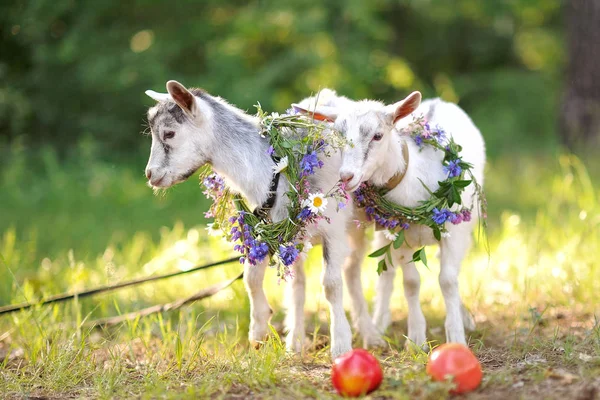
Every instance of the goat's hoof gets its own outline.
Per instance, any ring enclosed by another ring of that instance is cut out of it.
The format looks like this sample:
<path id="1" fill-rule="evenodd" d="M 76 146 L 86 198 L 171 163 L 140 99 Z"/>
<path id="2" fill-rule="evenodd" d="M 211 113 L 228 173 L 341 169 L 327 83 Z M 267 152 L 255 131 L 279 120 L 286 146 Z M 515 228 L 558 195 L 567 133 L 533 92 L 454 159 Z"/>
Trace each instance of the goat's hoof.
<path id="1" fill-rule="evenodd" d="M 331 349 L 331 354 L 332 360 L 334 360 L 338 357 L 352 350 L 352 346 L 350 344 L 346 345 L 340 345 L 332 344 Z"/>
<path id="2" fill-rule="evenodd" d="M 461 308 L 461 312 L 464 328 L 466 331 L 471 332 L 476 330 L 476 324 L 473 316 L 469 310 L 463 305 Z"/>
<path id="3" fill-rule="evenodd" d="M 457 343 L 462 344 L 466 346 L 467 344 L 464 329 L 460 329 L 455 332 L 452 331 L 454 330 L 446 329 L 446 342 L 449 343 Z"/>
<path id="4" fill-rule="evenodd" d="M 302 353 L 303 347 L 305 341 L 305 337 L 302 335 L 303 336 L 296 335 L 292 335 L 290 332 L 286 338 L 286 350 L 290 353 L 298 354 Z"/>
<path id="5" fill-rule="evenodd" d="M 417 344 L 418 342 L 415 342 L 409 339 L 407 339 L 404 346 L 405 350 L 413 354 L 423 352 L 428 353 L 431 349 L 429 344 L 427 341 L 419 342 L 422 344 Z"/>
<path id="6" fill-rule="evenodd" d="M 249 342 L 252 347 L 256 349 L 260 349 L 269 338 L 269 334 L 263 333 L 265 334 L 250 334 L 249 337 Z"/>
<path id="7" fill-rule="evenodd" d="M 363 347 L 368 348 L 380 348 L 388 346 L 387 345 L 387 343 L 380 334 L 372 334 L 370 335 L 366 335 L 363 339 Z"/>
<path id="8" fill-rule="evenodd" d="M 388 314 L 384 314 L 382 315 L 378 315 L 374 316 L 373 321 L 373 323 L 379 332 L 384 333 L 385 333 L 391 322 L 391 316 Z"/>

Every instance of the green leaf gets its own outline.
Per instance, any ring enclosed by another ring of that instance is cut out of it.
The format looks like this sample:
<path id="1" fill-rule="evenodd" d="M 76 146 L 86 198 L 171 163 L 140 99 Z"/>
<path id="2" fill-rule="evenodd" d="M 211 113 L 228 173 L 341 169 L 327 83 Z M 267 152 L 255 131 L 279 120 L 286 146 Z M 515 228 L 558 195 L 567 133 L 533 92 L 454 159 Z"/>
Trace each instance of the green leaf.
<path id="1" fill-rule="evenodd" d="M 416 262 L 420 261 L 428 268 L 427 260 L 424 247 L 422 247 L 413 254 L 413 256 L 412 261 L 416 263 Z"/>
<path id="2" fill-rule="evenodd" d="M 427 192 L 431 195 L 435 194 L 424 184 L 424 182 L 419 178 L 418 178 L 420 182 Z"/>
<path id="3" fill-rule="evenodd" d="M 385 271 L 387 271 L 387 266 L 385 260 L 386 259 L 381 259 L 378 264 L 377 271 L 378 275 L 380 275 Z"/>
<path id="4" fill-rule="evenodd" d="M 447 196 L 449 207 L 453 206 L 455 204 L 461 204 L 461 199 L 460 194 L 456 188 L 452 187 Z"/>
<path id="5" fill-rule="evenodd" d="M 433 229 L 433 233 L 436 240 L 440 241 L 441 239 L 441 234 L 440 230 L 438 226 L 435 226 Z"/>
<path id="6" fill-rule="evenodd" d="M 468 186 L 472 181 L 470 180 L 457 180 L 453 182 L 453 185 L 458 188 L 464 188 Z"/>
<path id="7" fill-rule="evenodd" d="M 369 258 L 375 258 L 380 256 L 384 254 L 389 249 L 390 245 L 391 244 L 389 244 L 385 246 L 368 255 Z"/>
<path id="8" fill-rule="evenodd" d="M 398 236 L 394 242 L 393 243 L 394 250 L 400 248 L 402 244 L 405 240 L 405 235 L 404 230 L 400 230 L 397 234 Z"/>

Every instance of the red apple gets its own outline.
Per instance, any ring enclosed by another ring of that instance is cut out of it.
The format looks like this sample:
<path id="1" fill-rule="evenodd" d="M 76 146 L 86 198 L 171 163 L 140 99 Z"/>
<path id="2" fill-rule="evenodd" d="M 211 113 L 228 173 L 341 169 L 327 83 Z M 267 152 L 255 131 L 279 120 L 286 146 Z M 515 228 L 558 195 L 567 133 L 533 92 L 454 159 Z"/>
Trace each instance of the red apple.
<path id="1" fill-rule="evenodd" d="M 339 394 L 344 396 L 355 397 L 369 393 L 378 388 L 382 381 L 383 377 L 383 373 L 380 365 L 377 359 L 367 351 L 363 349 L 354 349 L 336 358 L 332 367 L 332 372 L 331 376 L 333 385 Z"/>
<path id="2" fill-rule="evenodd" d="M 447 343 L 441 345 L 433 350 L 429 356 L 426 371 L 435 381 L 443 381 L 450 377 L 455 384 L 455 389 L 451 390 L 451 393 L 457 394 L 469 392 L 477 388 L 482 380 L 482 371 L 480 363 L 468 347 L 457 343 Z"/>

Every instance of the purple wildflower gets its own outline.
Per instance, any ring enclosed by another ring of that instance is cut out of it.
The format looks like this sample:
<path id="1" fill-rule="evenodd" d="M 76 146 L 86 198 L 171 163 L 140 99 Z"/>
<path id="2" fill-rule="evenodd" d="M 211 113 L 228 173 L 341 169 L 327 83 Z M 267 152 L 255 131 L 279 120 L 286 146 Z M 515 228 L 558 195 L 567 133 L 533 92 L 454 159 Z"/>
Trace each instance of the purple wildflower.
<path id="1" fill-rule="evenodd" d="M 324 151 L 324 149 L 327 145 L 327 144 L 324 139 L 319 139 L 315 145 L 315 150 L 318 151 Z"/>
<path id="2" fill-rule="evenodd" d="M 235 241 L 240 239 L 242 235 L 242 234 L 237 226 L 233 226 L 231 229 L 230 233 L 232 236 L 231 241 Z"/>
<path id="3" fill-rule="evenodd" d="M 452 213 L 449 218 L 450 222 L 455 225 L 456 225 L 460 224 L 463 220 L 463 217 L 461 213 L 459 212 L 455 213 Z"/>
<path id="4" fill-rule="evenodd" d="M 208 197 L 206 198 L 211 198 L 214 200 L 221 196 L 224 189 L 224 181 L 218 174 L 214 173 L 205 178 L 203 181 L 203 185 L 204 185 L 206 189 L 203 193 Z"/>
<path id="5" fill-rule="evenodd" d="M 271 156 L 274 154 L 274 149 L 272 145 L 270 145 L 267 151 L 267 153 L 270 157 Z"/>
<path id="6" fill-rule="evenodd" d="M 410 225 L 409 224 L 405 222 L 406 223 L 402 223 L 402 229 L 406 230 L 409 229 Z"/>
<path id="7" fill-rule="evenodd" d="M 312 151 L 306 155 L 305 154 L 300 163 L 300 167 L 302 171 L 302 176 L 311 175 L 315 173 L 315 168 L 320 168 L 323 166 L 323 162 L 319 160 L 315 151 Z"/>
<path id="8" fill-rule="evenodd" d="M 471 221 L 471 211 L 467 209 L 463 209 L 461 213 L 462 215 L 463 221 L 467 222 Z"/>
<path id="9" fill-rule="evenodd" d="M 445 223 L 449 216 L 448 214 L 448 210 L 446 209 L 441 210 L 441 211 L 436 208 L 432 209 L 433 214 L 432 219 L 436 224 L 440 225 L 444 223 Z"/>
<path id="10" fill-rule="evenodd" d="M 280 257 L 284 265 L 287 266 L 291 265 L 295 261 L 298 256 L 299 252 L 297 248 L 293 245 L 286 246 L 280 245 L 279 248 Z"/>
<path id="11" fill-rule="evenodd" d="M 264 260 L 268 253 L 268 246 L 266 243 L 257 241 L 256 240 L 252 240 L 249 247 L 248 258 L 252 265 L 255 265 L 255 263 Z"/>
<path id="12" fill-rule="evenodd" d="M 448 165 L 444 166 L 443 169 L 445 173 L 447 173 L 450 178 L 456 177 L 460 175 L 462 171 L 462 169 L 459 164 L 461 160 L 460 159 L 456 159 L 456 160 L 449 161 Z"/>
<path id="13" fill-rule="evenodd" d="M 308 207 L 304 207 L 299 214 L 297 218 L 303 221 L 304 221 L 311 217 L 312 213 L 310 209 Z"/>
<path id="14" fill-rule="evenodd" d="M 299 114 L 299 112 L 296 108 L 292 107 L 288 109 L 287 109 L 284 115 L 290 116 Z"/>
<path id="15" fill-rule="evenodd" d="M 416 144 L 420 147 L 422 146 L 423 142 L 423 137 L 419 135 L 415 135 L 413 138 Z"/>
<path id="16" fill-rule="evenodd" d="M 446 137 L 446 133 L 445 130 L 438 125 L 436 127 L 436 131 L 433 132 L 433 135 L 437 141 L 440 144 L 445 141 Z"/>

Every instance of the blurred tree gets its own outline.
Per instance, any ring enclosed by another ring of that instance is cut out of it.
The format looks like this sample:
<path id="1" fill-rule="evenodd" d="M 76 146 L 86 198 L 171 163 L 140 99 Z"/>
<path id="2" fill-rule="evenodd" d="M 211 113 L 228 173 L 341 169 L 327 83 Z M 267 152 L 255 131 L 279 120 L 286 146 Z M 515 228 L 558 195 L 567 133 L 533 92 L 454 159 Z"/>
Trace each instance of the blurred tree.
<path id="1" fill-rule="evenodd" d="M 28 146 L 48 142 L 57 148 L 73 152 L 81 138 L 93 137 L 100 145 L 98 151 L 127 151 L 148 143 L 140 139 L 145 109 L 153 102 L 142 93 L 147 89 L 164 90 L 165 81 L 174 78 L 189 86 L 199 86 L 253 113 L 257 100 L 265 110 L 282 111 L 292 103 L 323 87 L 331 87 L 352 98 L 374 98 L 392 102 L 404 97 L 411 90 L 420 89 L 426 97 L 440 96 L 465 108 L 482 130 L 492 154 L 516 147 L 542 149 L 555 143 L 555 122 L 546 116 L 555 114 L 562 59 L 560 9 L 556 0 L 513 0 L 505 2 L 483 2 L 479 0 L 294 0 L 184 0 L 174 3 L 167 0 L 147 0 L 86 2 L 73 0 L 4 0 L 0 2 L 0 144 L 25 135 Z M 536 96 L 515 96 L 515 92 L 536 93 Z"/>
<path id="2" fill-rule="evenodd" d="M 571 148 L 582 146 L 600 146 L 600 0 L 569 0 L 566 6 L 567 12 L 568 62 L 565 91 L 561 113 L 561 135 L 564 144 Z"/>

